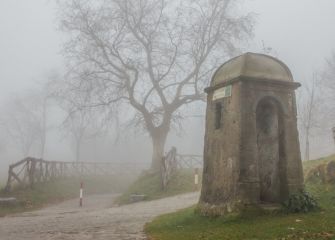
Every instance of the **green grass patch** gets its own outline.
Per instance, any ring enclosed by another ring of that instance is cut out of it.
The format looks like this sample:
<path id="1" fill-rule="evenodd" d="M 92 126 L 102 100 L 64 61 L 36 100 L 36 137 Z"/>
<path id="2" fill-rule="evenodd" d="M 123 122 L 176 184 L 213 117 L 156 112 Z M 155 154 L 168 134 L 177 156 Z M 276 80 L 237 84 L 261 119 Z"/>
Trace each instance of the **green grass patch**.
<path id="1" fill-rule="evenodd" d="M 322 164 L 326 164 L 331 161 L 335 161 L 335 155 L 331 155 L 329 156 L 313 160 L 305 161 L 303 161 L 303 166 L 304 172 L 305 174 L 309 172 L 309 171 L 317 166 Z"/>
<path id="2" fill-rule="evenodd" d="M 159 174 L 148 171 L 143 172 L 141 176 L 129 187 L 127 191 L 122 194 L 115 202 L 121 205 L 130 203 L 130 196 L 133 194 L 140 194 L 146 196 L 145 200 L 151 200 L 163 198 L 180 194 L 195 191 L 194 178 L 194 171 L 191 169 L 185 169 L 177 171 L 168 184 L 167 188 L 163 191 L 160 184 L 160 179 Z"/>
<path id="3" fill-rule="evenodd" d="M 282 211 L 267 212 L 249 210 L 239 216 L 235 216 L 211 218 L 202 216 L 196 213 L 196 206 L 173 213 L 160 216 L 150 223 L 146 225 L 145 230 L 151 239 L 156 240 L 169 240 L 173 239 L 184 240 L 264 240 L 274 239 L 279 240 L 304 240 L 308 239 L 319 240 L 331 240 L 335 239 L 335 185 L 308 182 L 305 189 L 312 194 L 317 200 L 322 210 L 316 211 L 305 214 L 289 214 Z M 334 155 L 323 158 L 304 162 L 304 173 L 315 167 L 335 159 Z"/>
<path id="4" fill-rule="evenodd" d="M 84 185 L 84 193 L 88 195 L 91 194 L 116 193 L 124 191 L 129 185 L 131 180 L 127 178 L 123 179 L 111 176 L 101 176 L 97 177 L 73 178 L 64 178 L 46 182 L 47 183 L 36 183 L 33 188 L 14 188 L 11 192 L 7 193 L 1 190 L 0 197 L 4 198 L 9 197 L 15 197 L 19 203 L 12 206 L 0 206 L 0 217 L 3 216 L 14 213 L 28 211 L 38 209 L 47 205 L 57 203 L 69 199 L 78 197 L 79 195 L 80 182 L 83 181 Z"/>
<path id="5" fill-rule="evenodd" d="M 194 240 L 198 239 L 207 240 L 240 240 L 261 240 L 276 239 L 283 240 L 294 239 L 298 240 L 303 239 L 335 239 L 335 187 L 322 185 L 307 185 L 307 190 L 318 197 L 319 202 L 323 210 L 306 214 L 267 213 L 252 215 L 250 214 L 227 218 L 222 217 L 214 218 L 203 217 L 195 213 L 195 208 L 193 207 L 174 213 L 161 216 L 157 218 L 152 222 L 146 225 L 146 231 L 152 239 L 159 240 L 168 240 L 172 239 L 185 240 Z"/>

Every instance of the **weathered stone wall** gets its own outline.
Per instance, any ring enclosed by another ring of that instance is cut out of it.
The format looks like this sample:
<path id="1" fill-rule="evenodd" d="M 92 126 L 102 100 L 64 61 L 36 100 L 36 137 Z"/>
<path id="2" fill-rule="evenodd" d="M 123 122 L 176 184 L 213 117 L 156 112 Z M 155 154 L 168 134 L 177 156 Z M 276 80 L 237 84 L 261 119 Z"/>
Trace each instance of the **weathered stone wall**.
<path id="1" fill-rule="evenodd" d="M 286 198 L 290 192 L 294 192 L 297 188 L 301 188 L 303 183 L 303 177 L 300 152 L 300 147 L 298 138 L 294 86 L 286 85 L 279 85 L 274 82 L 269 81 L 261 82 L 256 82 L 251 79 L 244 79 L 242 86 L 241 103 L 243 107 L 242 115 L 241 156 L 241 172 L 240 177 L 241 191 L 241 195 L 244 196 L 244 200 L 248 200 L 252 203 L 256 203 L 260 201 L 261 190 L 261 186 L 265 184 L 262 178 L 266 173 L 260 173 L 260 161 L 266 161 L 259 158 L 259 147 L 257 143 L 259 134 L 257 130 L 257 108 L 262 101 L 268 101 L 273 103 L 278 110 L 278 139 L 275 146 L 271 148 L 272 156 L 276 155 L 279 157 L 277 166 L 280 183 L 280 197 L 274 197 L 273 201 L 280 198 L 282 200 Z"/>
<path id="2" fill-rule="evenodd" d="M 232 86 L 232 96 L 214 101 L 212 101 L 213 93 L 208 94 L 208 103 L 206 113 L 206 126 L 204 158 L 204 166 L 203 185 L 209 186 L 202 188 L 202 195 L 200 202 L 215 204 L 225 203 L 222 210 L 225 211 L 226 207 L 231 208 L 230 204 L 236 202 L 236 194 L 238 185 L 239 169 L 239 164 L 240 151 L 239 147 L 240 135 L 240 96 L 240 84 L 238 83 Z M 216 109 L 216 104 L 221 102 L 223 109 L 221 119 L 221 126 L 219 129 L 215 129 Z"/>
<path id="3" fill-rule="evenodd" d="M 199 208 L 203 214 L 220 215 L 239 209 L 246 204 L 258 204 L 263 202 L 278 203 L 287 199 L 289 194 L 303 188 L 303 177 L 297 126 L 297 115 L 295 95 L 295 90 L 301 84 L 293 82 L 293 78 L 288 68 L 280 61 L 266 55 L 247 53 L 226 63 L 215 73 L 210 87 L 206 90 L 208 94 L 206 115 L 206 123 L 203 182 Z M 221 95 L 220 89 L 232 85 L 232 96 Z M 223 106 L 222 114 L 218 117 L 218 102 Z M 221 119 L 219 125 L 217 119 Z"/>

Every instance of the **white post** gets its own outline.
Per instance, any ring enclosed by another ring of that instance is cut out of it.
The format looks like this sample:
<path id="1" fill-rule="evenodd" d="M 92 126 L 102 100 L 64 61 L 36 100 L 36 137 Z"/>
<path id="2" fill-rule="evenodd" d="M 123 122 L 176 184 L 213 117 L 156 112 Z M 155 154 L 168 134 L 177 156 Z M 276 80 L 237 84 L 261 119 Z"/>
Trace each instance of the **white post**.
<path id="1" fill-rule="evenodd" d="M 195 171 L 194 179 L 195 189 L 198 190 L 199 188 L 199 177 L 198 168 L 195 168 L 195 169 L 194 173 Z"/>
<path id="2" fill-rule="evenodd" d="M 83 203 L 83 182 L 81 182 L 80 187 L 80 197 L 79 206 L 82 207 Z"/>

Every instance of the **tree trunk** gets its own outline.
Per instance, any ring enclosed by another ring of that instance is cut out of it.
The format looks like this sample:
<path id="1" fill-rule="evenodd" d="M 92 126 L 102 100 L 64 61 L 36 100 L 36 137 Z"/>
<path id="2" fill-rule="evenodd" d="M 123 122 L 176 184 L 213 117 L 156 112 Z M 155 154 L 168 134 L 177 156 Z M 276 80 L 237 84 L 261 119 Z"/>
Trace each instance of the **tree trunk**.
<path id="1" fill-rule="evenodd" d="M 153 148 L 152 156 L 151 169 L 155 171 L 156 172 L 160 172 L 161 170 L 164 154 L 164 150 L 167 137 L 169 130 L 168 128 L 158 128 L 151 132 L 151 136 Z"/>
<path id="2" fill-rule="evenodd" d="M 79 140 L 78 139 L 76 143 L 75 156 L 75 161 L 78 162 L 80 161 L 81 145 L 81 141 Z"/>
<path id="3" fill-rule="evenodd" d="M 46 99 L 44 99 L 43 107 L 42 120 L 42 125 L 41 142 L 41 149 L 40 158 L 43 159 L 44 159 L 45 150 L 46 142 L 47 123 L 47 119 L 46 104 Z"/>
<path id="4" fill-rule="evenodd" d="M 46 139 L 44 136 L 43 139 L 41 141 L 41 149 L 40 158 L 43 159 L 44 159 L 45 147 L 46 143 Z"/>
<path id="5" fill-rule="evenodd" d="M 309 133 L 307 133 L 305 147 L 305 160 L 308 160 L 306 161 L 310 160 L 310 155 L 309 157 L 310 153 L 309 138 Z"/>

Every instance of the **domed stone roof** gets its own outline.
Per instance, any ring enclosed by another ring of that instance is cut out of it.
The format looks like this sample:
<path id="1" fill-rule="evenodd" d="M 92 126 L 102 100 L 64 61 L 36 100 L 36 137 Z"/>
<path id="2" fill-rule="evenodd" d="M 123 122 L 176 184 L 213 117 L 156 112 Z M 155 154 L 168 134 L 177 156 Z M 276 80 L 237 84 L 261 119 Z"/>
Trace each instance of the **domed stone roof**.
<path id="1" fill-rule="evenodd" d="M 274 80 L 290 82 L 293 82 L 293 78 L 291 73 L 288 67 L 284 63 L 277 59 L 273 57 L 267 55 L 254 53 L 246 53 L 228 61 L 221 66 L 215 73 L 212 79 L 211 86 L 214 86 L 242 76 L 243 77 L 257 78 L 258 79 Z"/>

